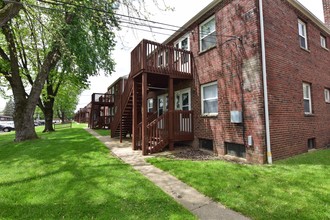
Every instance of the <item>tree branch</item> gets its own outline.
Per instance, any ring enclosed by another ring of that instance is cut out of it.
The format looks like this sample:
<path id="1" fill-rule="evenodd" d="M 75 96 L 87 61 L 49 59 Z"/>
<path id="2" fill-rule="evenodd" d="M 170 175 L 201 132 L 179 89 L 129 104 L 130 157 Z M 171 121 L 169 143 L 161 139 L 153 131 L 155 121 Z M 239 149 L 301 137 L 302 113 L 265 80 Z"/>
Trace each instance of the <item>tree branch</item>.
<path id="1" fill-rule="evenodd" d="M 0 9 L 0 27 L 1 27 L 5 26 L 7 22 L 11 20 L 12 18 L 16 16 L 23 7 L 23 5 L 24 4 L 20 3 L 20 0 L 12 0 L 16 2 L 14 4 L 14 2 L 6 4 L 5 5 L 4 7 Z M 5 2 L 7 1 L 2 1 Z"/>

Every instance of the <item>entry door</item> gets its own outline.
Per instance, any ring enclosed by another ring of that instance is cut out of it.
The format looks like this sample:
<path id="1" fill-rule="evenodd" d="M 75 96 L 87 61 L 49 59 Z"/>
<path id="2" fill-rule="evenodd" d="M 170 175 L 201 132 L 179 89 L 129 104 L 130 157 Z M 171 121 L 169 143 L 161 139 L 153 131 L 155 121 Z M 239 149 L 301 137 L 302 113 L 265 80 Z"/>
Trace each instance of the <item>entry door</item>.
<path id="1" fill-rule="evenodd" d="M 160 116 L 166 112 L 167 110 L 168 112 L 168 95 L 166 94 L 162 95 L 157 97 L 158 102 L 157 100 L 157 106 L 158 116 Z"/>
<path id="2" fill-rule="evenodd" d="M 187 72 L 189 69 L 189 55 L 187 54 L 183 55 L 182 53 L 174 53 L 175 61 L 176 61 L 179 63 L 180 71 Z M 189 35 L 189 33 L 174 43 L 174 47 L 176 47 L 176 48 L 189 51 L 190 50 Z"/>
<path id="3" fill-rule="evenodd" d="M 191 110 L 191 90 L 190 88 L 186 88 L 188 89 L 180 90 L 175 92 L 175 110 L 182 110 L 187 111 Z"/>
<path id="4" fill-rule="evenodd" d="M 191 89 L 189 88 L 187 89 L 186 89 L 178 91 L 175 92 L 175 110 L 191 111 Z M 180 127 L 180 131 L 189 132 L 193 131 L 192 130 L 191 121 L 192 120 L 191 115 L 187 116 L 187 115 L 184 116 L 181 112 L 180 117 L 180 123 L 179 121 Z"/>
<path id="5" fill-rule="evenodd" d="M 166 94 L 162 95 L 157 97 L 158 102 L 157 100 L 157 105 L 158 117 L 162 115 L 167 111 L 168 111 L 168 95 Z M 165 123 L 164 122 L 163 120 L 162 120 L 158 122 L 158 128 L 164 128 Z"/>

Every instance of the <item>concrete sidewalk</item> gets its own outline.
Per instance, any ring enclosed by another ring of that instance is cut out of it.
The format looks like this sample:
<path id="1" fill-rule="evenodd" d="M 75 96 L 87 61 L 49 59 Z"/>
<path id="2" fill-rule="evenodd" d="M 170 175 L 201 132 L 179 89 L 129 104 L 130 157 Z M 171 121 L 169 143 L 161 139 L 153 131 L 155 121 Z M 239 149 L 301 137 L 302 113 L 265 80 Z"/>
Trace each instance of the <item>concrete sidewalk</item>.
<path id="1" fill-rule="evenodd" d="M 137 170 L 158 186 L 165 192 L 190 211 L 200 219 L 205 220 L 221 219 L 226 220 L 243 220 L 250 219 L 241 215 L 241 214 L 228 209 L 219 203 L 213 201 L 196 190 L 169 174 L 144 161 L 147 156 L 142 156 L 141 151 L 133 151 L 131 147 L 131 142 L 124 140 L 121 144 L 118 139 L 112 139 L 108 136 L 101 136 L 91 129 L 86 129 L 89 133 L 93 135 L 105 144 L 112 152 L 116 156 Z"/>

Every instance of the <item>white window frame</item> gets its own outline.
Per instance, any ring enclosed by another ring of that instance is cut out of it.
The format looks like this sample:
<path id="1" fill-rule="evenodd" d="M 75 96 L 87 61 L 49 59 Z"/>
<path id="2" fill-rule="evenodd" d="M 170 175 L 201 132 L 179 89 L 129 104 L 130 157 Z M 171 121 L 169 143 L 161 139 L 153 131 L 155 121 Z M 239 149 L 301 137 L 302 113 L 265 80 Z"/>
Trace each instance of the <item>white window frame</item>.
<path id="1" fill-rule="evenodd" d="M 212 20 L 215 20 L 215 15 L 212 16 L 199 25 L 199 36 L 200 52 L 208 51 L 207 50 L 216 46 L 216 42 L 213 46 L 207 48 L 203 48 L 203 44 L 202 43 L 203 39 L 211 35 L 216 33 L 216 22 L 213 23 L 215 23 L 214 32 L 212 32 L 203 37 L 202 28 L 203 26 Z"/>
<path id="2" fill-rule="evenodd" d="M 312 112 L 312 103 L 311 84 L 309 83 L 303 83 L 303 97 L 304 103 L 303 101 L 304 109 L 304 113 L 307 114 L 312 114 L 313 110 Z M 309 110 L 307 113 L 305 110 L 305 101 L 308 101 L 309 103 Z M 309 97 L 305 96 L 306 90 L 307 89 L 308 96 Z"/>
<path id="3" fill-rule="evenodd" d="M 164 51 L 159 52 L 157 62 L 158 67 L 167 67 L 168 65 L 168 50 L 164 50 Z"/>
<path id="4" fill-rule="evenodd" d="M 190 44 L 189 33 L 186 34 L 174 43 L 174 47 L 180 49 L 182 49 L 182 40 L 183 42 L 186 38 L 187 39 L 188 47 L 189 48 L 183 50 L 187 50 L 190 51 Z"/>
<path id="5" fill-rule="evenodd" d="M 186 34 L 174 43 L 174 47 L 178 49 L 182 49 L 185 50 L 190 51 L 190 41 L 189 34 L 190 33 Z M 174 61 L 179 61 L 181 58 L 181 65 L 189 64 L 189 56 L 188 58 L 187 54 L 184 56 L 182 56 L 182 53 L 175 50 L 174 51 Z M 186 49 L 182 48 L 182 42 L 187 39 L 187 47 Z"/>
<path id="6" fill-rule="evenodd" d="M 299 44 L 301 48 L 308 50 L 308 42 L 307 38 L 308 40 L 307 29 L 307 24 L 301 20 L 299 18 L 298 21 L 298 26 L 299 40 Z M 304 39 L 305 47 L 301 44 L 301 38 Z"/>
<path id="7" fill-rule="evenodd" d="M 330 89 L 326 88 L 325 88 L 324 92 L 325 100 L 326 103 L 330 103 Z"/>
<path id="8" fill-rule="evenodd" d="M 158 116 L 160 116 L 159 111 L 159 106 L 160 98 L 163 102 L 162 113 L 163 114 L 168 111 L 168 95 L 167 93 L 162 95 L 157 96 L 157 112 Z"/>
<path id="9" fill-rule="evenodd" d="M 147 112 L 149 113 L 153 112 L 153 98 L 149 98 L 147 101 Z"/>
<path id="10" fill-rule="evenodd" d="M 216 85 L 217 91 L 217 96 L 212 98 L 207 99 L 208 100 L 216 99 L 218 104 L 218 84 L 217 81 L 213 82 L 201 85 L 201 115 L 204 116 L 217 116 L 218 114 L 218 112 L 219 110 L 217 106 L 217 112 L 211 113 L 204 113 L 204 102 L 206 99 L 204 99 L 204 92 L 203 92 L 205 87 L 207 87 L 211 86 Z"/>
<path id="11" fill-rule="evenodd" d="M 187 93 L 188 93 L 188 100 L 189 104 L 188 108 L 190 112 L 191 108 L 191 88 L 187 88 L 185 89 L 180 90 L 176 91 L 175 90 L 174 101 L 175 103 L 174 104 L 175 110 L 182 110 L 182 94 Z M 179 96 L 179 100 L 177 100 L 177 96 Z M 179 103 L 176 103 L 176 101 L 179 101 Z M 179 106 L 176 105 L 179 104 Z"/>
<path id="12" fill-rule="evenodd" d="M 320 41 L 321 47 L 325 48 L 326 50 L 327 48 L 327 41 L 326 37 L 321 34 L 320 37 Z"/>

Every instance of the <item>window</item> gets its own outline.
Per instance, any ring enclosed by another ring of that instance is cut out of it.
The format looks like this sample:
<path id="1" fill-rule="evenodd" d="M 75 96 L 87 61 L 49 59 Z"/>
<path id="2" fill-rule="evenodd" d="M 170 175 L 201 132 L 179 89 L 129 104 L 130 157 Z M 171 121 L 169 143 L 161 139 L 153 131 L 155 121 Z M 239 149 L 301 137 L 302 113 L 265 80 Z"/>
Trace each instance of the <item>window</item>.
<path id="1" fill-rule="evenodd" d="M 243 158 L 246 158 L 246 150 L 245 146 L 241 144 L 231 143 L 225 143 L 226 154 L 232 156 Z"/>
<path id="2" fill-rule="evenodd" d="M 175 92 L 175 110 L 182 110 L 187 111 L 191 110 L 191 89 L 189 88 L 181 90 Z"/>
<path id="3" fill-rule="evenodd" d="M 321 35 L 320 37 L 320 41 L 321 45 L 323 48 L 327 48 L 327 41 L 325 36 Z"/>
<path id="4" fill-rule="evenodd" d="M 308 49 L 307 40 L 307 32 L 306 23 L 302 22 L 304 21 L 298 20 L 298 24 L 299 36 L 300 47 L 306 49 Z"/>
<path id="5" fill-rule="evenodd" d="M 206 84 L 201 86 L 201 97 L 202 111 L 202 115 L 217 115 L 218 113 L 218 95 L 217 82 L 213 82 L 213 83 Z"/>
<path id="6" fill-rule="evenodd" d="M 168 96 L 167 94 L 163 94 L 165 95 L 158 96 L 157 101 L 158 99 L 158 116 L 161 116 L 164 112 L 168 111 Z"/>
<path id="7" fill-rule="evenodd" d="M 325 89 L 324 91 L 325 101 L 326 103 L 330 103 L 330 89 Z"/>
<path id="8" fill-rule="evenodd" d="M 189 39 L 189 33 L 174 43 L 174 46 L 175 48 L 189 51 L 190 50 Z M 180 57 L 182 59 L 181 62 L 183 64 L 188 62 L 189 61 L 189 57 L 188 54 L 176 51 L 174 51 L 174 57 L 175 61 L 179 60 Z"/>
<path id="9" fill-rule="evenodd" d="M 312 138 L 308 139 L 308 150 L 316 149 L 315 148 L 315 138 Z"/>
<path id="10" fill-rule="evenodd" d="M 311 84 L 307 83 L 303 83 L 303 91 L 304 107 L 304 113 L 307 114 L 312 114 L 312 108 L 311 91 Z"/>
<path id="11" fill-rule="evenodd" d="M 153 99 L 151 98 L 147 100 L 147 111 L 148 113 L 153 112 Z"/>
<path id="12" fill-rule="evenodd" d="M 203 139 L 199 139 L 199 146 L 200 148 L 208 150 L 213 151 L 213 140 Z"/>
<path id="13" fill-rule="evenodd" d="M 216 33 L 215 16 L 213 16 L 200 25 L 199 29 L 200 35 L 200 51 L 202 52 L 207 50 L 212 47 L 216 46 Z"/>
<path id="14" fill-rule="evenodd" d="M 168 51 L 166 50 L 167 51 L 163 51 L 158 54 L 158 67 L 163 67 L 168 65 Z"/>

